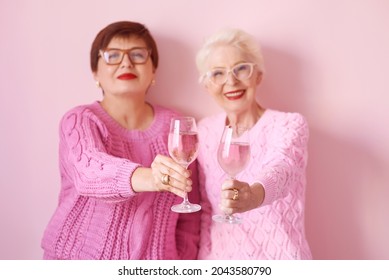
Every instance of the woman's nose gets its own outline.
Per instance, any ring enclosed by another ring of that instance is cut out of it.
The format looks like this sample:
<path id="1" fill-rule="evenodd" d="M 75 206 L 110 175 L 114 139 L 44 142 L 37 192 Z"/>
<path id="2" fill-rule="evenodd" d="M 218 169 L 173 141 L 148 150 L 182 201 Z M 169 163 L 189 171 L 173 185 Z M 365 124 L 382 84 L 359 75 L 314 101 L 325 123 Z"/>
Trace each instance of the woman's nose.
<path id="1" fill-rule="evenodd" d="M 238 79 L 234 76 L 232 72 L 231 72 L 227 73 L 227 75 L 226 84 L 233 85 L 237 83 L 238 81 Z"/>
<path id="2" fill-rule="evenodd" d="M 126 67 L 131 67 L 131 68 L 133 67 L 133 63 L 131 61 L 130 57 L 128 53 L 125 53 L 123 57 L 123 59 L 121 63 L 121 65 L 125 66 Z"/>

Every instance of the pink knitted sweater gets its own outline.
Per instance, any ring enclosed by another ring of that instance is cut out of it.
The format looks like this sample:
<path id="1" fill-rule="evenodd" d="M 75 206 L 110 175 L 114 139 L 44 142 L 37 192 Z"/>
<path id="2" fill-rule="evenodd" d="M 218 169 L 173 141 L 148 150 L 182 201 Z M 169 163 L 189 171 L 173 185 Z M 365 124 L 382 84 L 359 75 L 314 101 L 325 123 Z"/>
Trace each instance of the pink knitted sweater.
<path id="1" fill-rule="evenodd" d="M 311 253 L 305 236 L 304 221 L 304 199 L 306 179 L 305 174 L 307 159 L 308 126 L 304 117 L 296 113 L 285 113 L 268 109 L 250 131 L 251 158 L 248 167 L 237 176 L 237 180 L 245 181 L 251 184 L 255 182 L 261 183 L 265 189 L 265 198 L 262 205 L 258 208 L 238 215 L 242 216 L 243 222 L 239 225 L 222 224 L 211 221 L 212 214 L 220 214 L 219 207 L 221 184 L 227 177 L 219 165 L 217 159 L 217 149 L 222 133 L 226 118 L 224 113 L 202 120 L 199 124 L 200 152 L 198 157 L 202 203 L 202 220 L 199 259 L 312 259 Z"/>
<path id="2" fill-rule="evenodd" d="M 182 198 L 168 192 L 152 192 L 136 193 L 132 190 L 130 178 L 136 168 L 142 166 L 149 167 L 154 158 L 158 154 L 168 155 L 167 142 L 170 120 L 176 113 L 154 105 L 154 120 L 149 128 L 144 131 L 124 129 L 106 113 L 99 102 L 88 105 L 76 107 L 64 115 L 60 125 L 60 140 L 59 153 L 61 184 L 58 206 L 45 231 L 42 241 L 45 259 L 196 259 L 198 248 L 200 213 L 178 215 L 170 210 L 171 205 L 182 202 Z M 193 190 L 190 194 L 190 200 L 198 201 L 199 197 L 197 185 L 196 170 L 192 170 Z M 191 168 L 195 168 L 194 163 Z"/>

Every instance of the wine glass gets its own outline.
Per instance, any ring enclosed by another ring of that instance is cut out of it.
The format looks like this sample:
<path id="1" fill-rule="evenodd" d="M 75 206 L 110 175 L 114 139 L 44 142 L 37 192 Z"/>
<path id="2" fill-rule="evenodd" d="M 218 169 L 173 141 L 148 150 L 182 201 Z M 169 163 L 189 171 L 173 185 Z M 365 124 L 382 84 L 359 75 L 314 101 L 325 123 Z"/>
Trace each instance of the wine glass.
<path id="1" fill-rule="evenodd" d="M 192 117 L 183 116 L 185 117 L 176 117 L 171 120 L 169 136 L 168 143 L 168 148 L 170 156 L 179 164 L 187 169 L 190 164 L 196 159 L 198 151 L 198 138 L 196 124 L 195 119 Z M 197 204 L 193 204 L 189 202 L 187 192 L 182 203 L 177 205 L 173 205 L 171 208 L 172 211 L 180 213 L 190 213 L 199 211 L 201 208 L 201 206 Z"/>
<path id="2" fill-rule="evenodd" d="M 232 179 L 247 166 L 250 156 L 250 150 L 248 130 L 247 128 L 240 126 L 225 126 L 219 145 L 217 154 L 218 162 L 221 167 L 228 175 Z M 215 215 L 211 218 L 216 222 L 233 224 L 238 224 L 242 222 L 242 218 L 232 215 L 224 214 L 222 215 Z"/>

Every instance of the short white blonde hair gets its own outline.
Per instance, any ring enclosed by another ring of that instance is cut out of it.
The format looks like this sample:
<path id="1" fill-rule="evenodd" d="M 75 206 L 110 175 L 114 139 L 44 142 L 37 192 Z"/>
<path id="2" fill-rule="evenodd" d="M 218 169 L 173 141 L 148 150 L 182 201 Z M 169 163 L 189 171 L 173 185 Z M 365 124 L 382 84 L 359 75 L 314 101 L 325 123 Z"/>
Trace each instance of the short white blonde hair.
<path id="1" fill-rule="evenodd" d="M 264 64 L 262 52 L 260 46 L 251 35 L 244 31 L 239 29 L 229 28 L 225 28 L 214 34 L 206 39 L 204 43 L 200 49 L 197 53 L 196 58 L 196 63 L 200 76 L 200 81 L 202 81 L 206 73 L 209 69 L 206 68 L 206 63 L 209 56 L 212 50 L 215 46 L 226 45 L 235 47 L 241 51 L 246 55 L 250 62 L 255 63 L 261 73 L 264 73 Z"/>

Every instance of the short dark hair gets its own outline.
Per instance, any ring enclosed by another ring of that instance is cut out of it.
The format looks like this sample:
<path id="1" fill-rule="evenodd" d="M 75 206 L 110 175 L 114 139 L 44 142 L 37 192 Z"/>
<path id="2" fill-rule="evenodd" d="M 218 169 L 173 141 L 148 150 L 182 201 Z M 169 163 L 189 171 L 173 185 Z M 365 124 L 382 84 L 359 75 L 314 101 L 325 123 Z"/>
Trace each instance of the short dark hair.
<path id="1" fill-rule="evenodd" d="M 129 38 L 134 36 L 143 40 L 148 48 L 151 50 L 151 58 L 154 69 L 157 69 L 158 63 L 158 52 L 156 43 L 146 26 L 142 24 L 137 22 L 125 21 L 118 21 L 110 24 L 100 31 L 95 38 L 92 44 L 90 54 L 90 64 L 92 72 L 96 72 L 98 63 L 99 55 L 99 51 L 106 48 L 113 38 Z"/>

